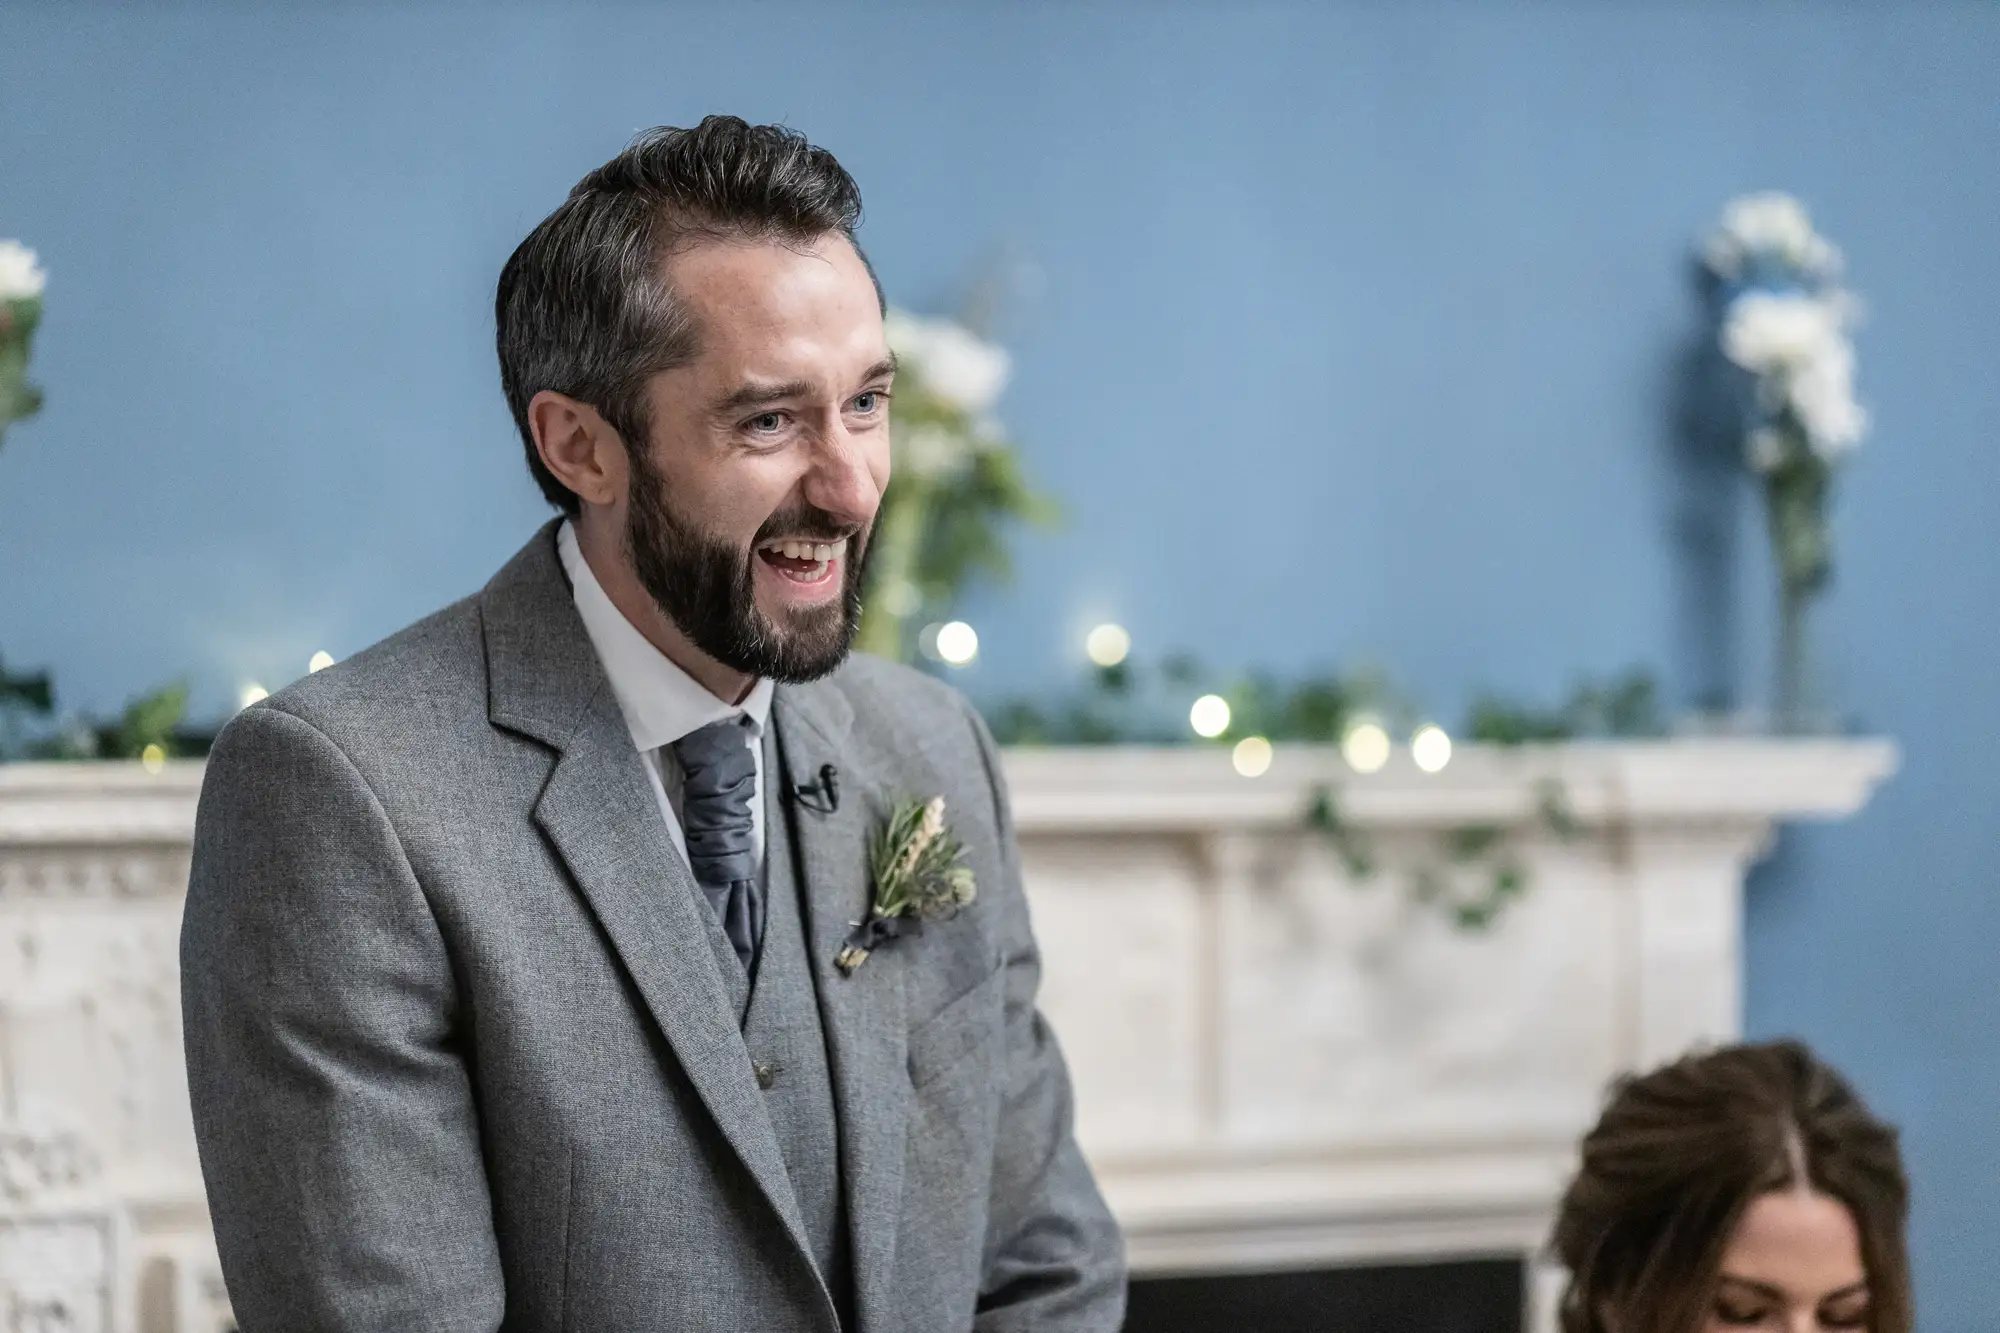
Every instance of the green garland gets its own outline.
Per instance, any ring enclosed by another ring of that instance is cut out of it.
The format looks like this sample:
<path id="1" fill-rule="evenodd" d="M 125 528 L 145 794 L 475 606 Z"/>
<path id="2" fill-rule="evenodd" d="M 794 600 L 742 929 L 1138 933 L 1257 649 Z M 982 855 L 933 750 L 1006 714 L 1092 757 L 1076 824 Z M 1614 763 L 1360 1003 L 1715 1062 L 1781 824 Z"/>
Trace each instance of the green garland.
<path id="1" fill-rule="evenodd" d="M 997 740 L 1010 745 L 1222 744 L 1255 735 L 1277 743 L 1337 744 L 1364 718 L 1407 732 L 1421 715 L 1380 671 L 1316 674 L 1288 682 L 1257 672 L 1221 685 L 1209 680 L 1195 660 L 1182 655 L 1151 671 L 1132 661 L 1092 669 L 1080 691 L 1049 701 L 1005 699 L 983 709 Z M 1523 828 L 1478 823 L 1445 830 L 1435 856 L 1418 860 L 1408 870 L 1407 891 L 1416 902 L 1443 913 L 1459 931 L 1485 932 L 1530 888 L 1520 844 L 1531 833 L 1571 842 L 1580 832 L 1562 783 L 1551 777 L 1537 784 L 1534 818 Z M 1508 746 L 1579 739 L 1650 737 L 1662 734 L 1654 677 L 1636 669 L 1606 683 L 1584 679 L 1561 706 L 1547 710 L 1486 695 L 1475 702 L 1463 734 L 1476 742 Z M 1324 838 L 1358 888 L 1377 880 L 1382 864 L 1372 840 L 1343 817 L 1338 783 L 1317 787 L 1306 812 L 1306 825 Z M 1205 742 L 1190 736 L 1185 716 L 1188 702 L 1205 692 L 1219 694 L 1230 706 L 1230 725 L 1222 735 Z"/>
<path id="2" fill-rule="evenodd" d="M 114 720 L 77 714 L 52 727 L 56 699 L 48 672 L 14 675 L 0 667 L 0 760 L 53 760 L 138 759 L 155 749 L 163 758 L 194 758 L 207 754 L 216 732 L 187 724 L 188 686 L 179 681 L 132 699 Z"/>

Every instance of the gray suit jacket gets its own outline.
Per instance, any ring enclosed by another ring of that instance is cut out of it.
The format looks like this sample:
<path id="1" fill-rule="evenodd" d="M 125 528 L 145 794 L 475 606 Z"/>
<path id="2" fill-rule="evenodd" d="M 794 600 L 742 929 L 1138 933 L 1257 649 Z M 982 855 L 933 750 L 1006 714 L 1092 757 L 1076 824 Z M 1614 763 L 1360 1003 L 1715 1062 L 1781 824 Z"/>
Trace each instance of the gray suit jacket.
<path id="1" fill-rule="evenodd" d="M 839 1318 L 817 1270 L 689 877 L 671 842 L 560 569 L 548 527 L 476 595 L 238 715 L 217 740 L 204 785 L 182 943 L 185 1036 L 196 1131 L 228 1288 L 243 1330 L 832 1330 Z M 1125 1295 L 1121 1238 L 1073 1141 L 1066 1068 L 1034 1004 L 1039 972 L 997 758 L 985 728 L 957 695 L 919 674 L 858 656 L 826 681 L 778 690 L 773 711 L 786 771 L 766 781 L 804 783 L 838 765 L 838 810 L 794 812 L 810 943 L 838 1107 L 838 1140 L 860 1333 L 1118 1329 Z M 943 794 L 980 891 L 959 918 L 886 946 L 849 978 L 831 962 L 868 903 L 867 838 L 895 799 Z"/>

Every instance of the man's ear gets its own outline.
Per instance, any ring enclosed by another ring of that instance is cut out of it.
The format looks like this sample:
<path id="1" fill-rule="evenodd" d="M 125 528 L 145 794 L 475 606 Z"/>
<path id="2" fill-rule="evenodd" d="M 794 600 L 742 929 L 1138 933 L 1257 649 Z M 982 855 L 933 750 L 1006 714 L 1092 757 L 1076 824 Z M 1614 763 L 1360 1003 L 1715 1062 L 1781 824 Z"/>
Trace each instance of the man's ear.
<path id="1" fill-rule="evenodd" d="M 537 449 L 546 469 L 587 504 L 612 505 L 626 496 L 629 466 L 622 439 L 593 406 L 550 390 L 542 390 L 529 401 L 527 416 Z"/>

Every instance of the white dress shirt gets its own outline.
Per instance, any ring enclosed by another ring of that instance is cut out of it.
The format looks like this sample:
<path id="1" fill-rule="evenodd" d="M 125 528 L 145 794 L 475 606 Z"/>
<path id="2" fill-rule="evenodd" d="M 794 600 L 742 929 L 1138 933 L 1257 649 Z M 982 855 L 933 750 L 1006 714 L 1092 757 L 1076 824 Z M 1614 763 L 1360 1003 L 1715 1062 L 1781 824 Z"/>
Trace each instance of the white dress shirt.
<path id="1" fill-rule="evenodd" d="M 760 678 L 740 705 L 719 699 L 653 646 L 608 598 L 582 554 L 570 522 L 565 520 L 558 529 L 559 552 L 581 620 L 603 667 L 649 779 L 673 843 L 686 864 L 687 852 L 681 817 L 682 770 L 670 747 L 675 741 L 711 723 L 740 715 L 750 720 L 746 730 L 757 770 L 752 805 L 756 854 L 761 866 L 765 849 L 764 775 L 762 737 L 768 724 L 773 690 L 771 681 Z"/>

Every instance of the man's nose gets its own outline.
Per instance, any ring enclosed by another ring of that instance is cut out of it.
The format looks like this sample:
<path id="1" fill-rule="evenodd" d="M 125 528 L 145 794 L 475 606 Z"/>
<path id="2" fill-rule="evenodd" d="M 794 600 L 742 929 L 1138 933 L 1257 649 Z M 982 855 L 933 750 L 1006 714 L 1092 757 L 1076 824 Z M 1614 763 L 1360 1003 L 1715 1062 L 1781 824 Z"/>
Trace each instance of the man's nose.
<path id="1" fill-rule="evenodd" d="M 860 439 L 846 428 L 845 424 L 837 419 L 821 437 L 812 468 L 805 480 L 805 498 L 817 508 L 864 527 L 872 521 L 881 499 L 881 490 L 870 468 L 867 454 Z"/>

